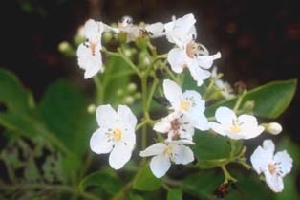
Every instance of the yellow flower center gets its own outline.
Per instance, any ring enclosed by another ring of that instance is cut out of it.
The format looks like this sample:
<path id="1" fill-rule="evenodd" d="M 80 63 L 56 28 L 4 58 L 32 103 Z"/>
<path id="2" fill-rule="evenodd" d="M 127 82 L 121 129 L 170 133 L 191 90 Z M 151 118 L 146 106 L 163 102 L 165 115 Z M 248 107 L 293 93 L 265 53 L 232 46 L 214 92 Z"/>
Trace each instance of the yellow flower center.
<path id="1" fill-rule="evenodd" d="M 185 111 L 188 111 L 190 107 L 192 102 L 188 100 L 182 100 L 180 103 L 180 108 Z"/>
<path id="2" fill-rule="evenodd" d="M 163 154 L 166 155 L 170 155 L 172 153 L 173 149 L 173 147 L 172 146 L 168 146 L 164 149 Z"/>
<path id="3" fill-rule="evenodd" d="M 117 128 L 114 129 L 109 135 L 112 141 L 117 142 L 121 141 L 122 139 L 122 133 L 121 129 L 117 127 Z"/>
<path id="4" fill-rule="evenodd" d="M 230 131 L 234 133 L 238 133 L 242 131 L 240 130 L 242 130 L 240 125 L 242 124 L 240 122 L 236 120 L 235 122 L 234 120 L 230 128 Z"/>

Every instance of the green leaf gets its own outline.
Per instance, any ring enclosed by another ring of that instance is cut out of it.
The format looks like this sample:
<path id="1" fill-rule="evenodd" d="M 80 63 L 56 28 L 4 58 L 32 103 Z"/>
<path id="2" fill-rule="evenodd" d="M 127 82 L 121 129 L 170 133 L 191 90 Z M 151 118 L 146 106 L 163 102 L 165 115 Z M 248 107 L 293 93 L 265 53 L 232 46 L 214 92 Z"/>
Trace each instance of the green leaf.
<path id="1" fill-rule="evenodd" d="M 197 173 L 191 174 L 189 174 L 183 181 L 183 186 L 184 192 L 188 193 L 194 196 L 199 197 L 199 199 L 216 199 L 214 192 L 216 189 L 224 180 L 223 174 L 218 170 L 202 170 Z"/>
<path id="2" fill-rule="evenodd" d="M 247 100 L 254 100 L 253 114 L 257 116 L 270 119 L 274 119 L 280 116 L 288 107 L 295 93 L 297 83 L 297 79 L 289 79 L 291 80 L 279 81 L 274 81 L 261 86 L 249 91 L 245 96 L 242 102 L 242 106 Z M 206 108 L 206 116 L 210 117 L 214 115 L 217 108 L 221 106 L 233 107 L 236 101 L 236 99 L 229 100 L 220 102 Z"/>
<path id="3" fill-rule="evenodd" d="M 6 70 L 2 69 L 0 69 L 0 103 L 2 103 L 8 108 L 7 112 L 16 113 L 14 114 L 23 113 L 28 113 L 32 110 L 33 106 L 33 100 L 31 95 L 30 92 L 25 89 L 24 88 L 16 76 L 10 72 Z"/>
<path id="4" fill-rule="evenodd" d="M 183 193 L 182 189 L 169 189 L 167 193 L 167 200 L 182 200 L 182 193 Z"/>
<path id="5" fill-rule="evenodd" d="M 194 135 L 194 139 L 195 145 L 190 146 L 193 148 L 196 157 L 201 160 L 207 160 L 214 159 L 227 158 L 229 154 L 230 150 L 230 146 L 227 138 L 220 135 L 214 134 L 212 134 L 208 132 L 195 132 L 197 133 Z"/>
<path id="6" fill-rule="evenodd" d="M 95 121 L 95 117 L 87 112 L 87 105 L 83 96 L 83 95 L 75 86 L 68 82 L 63 80 L 60 80 L 53 83 L 48 89 L 44 97 L 41 102 L 39 107 L 40 114 L 42 119 L 49 128 L 61 142 L 65 144 L 71 150 L 76 154 L 80 156 L 88 149 L 88 139 L 94 130 Z"/>
<path id="7" fill-rule="evenodd" d="M 150 191 L 159 189 L 161 185 L 161 180 L 155 177 L 152 172 L 149 166 L 150 165 L 145 165 L 138 173 L 133 183 L 133 188 L 135 189 L 147 191 Z"/>
<path id="8" fill-rule="evenodd" d="M 88 175 L 82 179 L 78 187 L 79 187 L 80 190 L 87 190 L 88 188 L 95 187 L 102 189 L 109 194 L 113 195 L 117 193 L 121 188 L 121 185 L 117 176 L 116 171 L 109 168 L 103 168 L 99 170 Z"/>

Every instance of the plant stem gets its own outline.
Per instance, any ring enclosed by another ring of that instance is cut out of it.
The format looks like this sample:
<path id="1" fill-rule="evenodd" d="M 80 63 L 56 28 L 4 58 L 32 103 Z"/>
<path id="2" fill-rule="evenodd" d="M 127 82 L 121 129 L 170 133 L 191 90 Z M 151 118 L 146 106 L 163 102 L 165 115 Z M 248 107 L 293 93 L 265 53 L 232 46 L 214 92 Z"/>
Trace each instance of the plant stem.
<path id="1" fill-rule="evenodd" d="M 94 78 L 94 80 L 96 88 L 96 103 L 99 104 L 102 102 L 103 102 L 103 92 L 104 88 L 102 86 L 101 81 L 99 75 L 96 75 Z"/>

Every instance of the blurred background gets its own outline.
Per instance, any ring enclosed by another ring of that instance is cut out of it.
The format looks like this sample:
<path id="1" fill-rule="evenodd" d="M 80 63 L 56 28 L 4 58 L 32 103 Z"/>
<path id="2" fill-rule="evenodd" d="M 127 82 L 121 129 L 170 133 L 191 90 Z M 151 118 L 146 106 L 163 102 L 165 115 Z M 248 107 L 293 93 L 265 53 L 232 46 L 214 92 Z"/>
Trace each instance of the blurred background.
<path id="1" fill-rule="evenodd" d="M 172 15 L 179 17 L 192 11 L 197 19 L 196 26 L 198 33 L 198 41 L 204 44 L 213 55 L 219 50 L 222 54 L 222 58 L 216 62 L 220 72 L 225 74 L 224 79 L 233 84 L 239 81 L 243 81 L 249 89 L 273 80 L 278 80 L 294 78 L 299 78 L 300 56 L 300 27 L 299 0 L 272 1 L 252 0 L 147 0 L 58 0 L 11 0 L 2 2 L 0 9 L 1 43 L 0 67 L 8 69 L 15 73 L 32 92 L 35 98 L 39 100 L 50 83 L 59 78 L 65 78 L 73 80 L 81 88 L 86 91 L 90 91 L 89 87 L 93 84 L 92 81 L 83 79 L 82 71 L 77 67 L 76 57 L 67 57 L 60 54 L 57 49 L 58 44 L 63 40 L 72 41 L 78 29 L 89 17 L 108 23 L 116 22 L 124 15 L 131 15 L 136 22 L 143 21 L 150 23 L 160 21 L 164 23 L 171 20 Z M 296 95 L 287 111 L 277 120 L 283 124 L 284 134 L 289 134 L 293 141 L 300 144 L 299 129 L 300 94 L 298 86 Z M 299 177 L 296 185 L 300 185 Z"/>

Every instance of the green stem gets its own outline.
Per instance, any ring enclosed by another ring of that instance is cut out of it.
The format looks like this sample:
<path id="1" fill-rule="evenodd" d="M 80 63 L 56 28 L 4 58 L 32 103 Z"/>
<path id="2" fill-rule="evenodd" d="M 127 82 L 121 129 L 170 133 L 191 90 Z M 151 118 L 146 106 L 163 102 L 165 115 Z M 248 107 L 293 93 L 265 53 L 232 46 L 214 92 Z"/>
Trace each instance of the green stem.
<path id="1" fill-rule="evenodd" d="M 133 179 L 125 185 L 116 195 L 113 199 L 114 200 L 121 200 L 125 199 L 126 195 L 128 191 L 132 186 L 133 182 L 134 179 Z"/>
<path id="2" fill-rule="evenodd" d="M 103 100 L 104 87 L 102 87 L 101 81 L 99 75 L 96 75 L 94 78 L 94 80 L 96 88 L 96 103 L 99 104 L 104 101 Z"/>
<path id="3" fill-rule="evenodd" d="M 246 94 L 246 91 L 244 91 L 238 98 L 233 109 L 234 113 L 235 111 L 236 113 L 239 108 Z"/>
<path id="4" fill-rule="evenodd" d="M 56 185 L 38 184 L 23 184 L 25 185 L 4 186 L 0 185 L 0 190 L 14 190 L 12 191 L 19 190 L 55 190 L 68 192 L 80 195 L 82 197 L 85 199 L 94 200 L 100 200 L 102 199 L 90 193 L 83 191 L 78 190 L 72 187 L 64 185 Z"/>
<path id="5" fill-rule="evenodd" d="M 148 97 L 146 104 L 147 111 L 148 110 L 149 110 L 152 99 L 157 88 L 159 81 L 159 79 L 155 78 L 152 84 Z"/>
<path id="6" fill-rule="evenodd" d="M 225 175 L 224 180 L 225 178 L 224 183 L 228 183 L 230 181 L 237 182 L 237 180 L 232 176 L 231 175 L 226 168 L 225 165 L 221 167 L 224 173 L 224 177 Z"/>

